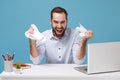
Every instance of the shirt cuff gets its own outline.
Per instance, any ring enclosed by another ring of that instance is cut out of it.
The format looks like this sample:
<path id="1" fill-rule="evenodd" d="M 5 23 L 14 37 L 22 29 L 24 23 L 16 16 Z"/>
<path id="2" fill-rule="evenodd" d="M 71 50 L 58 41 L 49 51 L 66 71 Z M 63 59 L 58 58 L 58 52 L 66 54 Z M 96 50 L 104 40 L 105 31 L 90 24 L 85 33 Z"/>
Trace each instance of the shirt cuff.
<path id="1" fill-rule="evenodd" d="M 40 64 L 41 62 L 42 61 L 40 56 L 34 57 L 33 58 L 30 54 L 30 59 L 33 63 L 34 64 Z"/>
<path id="2" fill-rule="evenodd" d="M 85 55 L 82 59 L 77 59 L 76 57 L 74 61 L 75 63 L 76 64 L 80 65 L 84 63 L 85 59 Z"/>

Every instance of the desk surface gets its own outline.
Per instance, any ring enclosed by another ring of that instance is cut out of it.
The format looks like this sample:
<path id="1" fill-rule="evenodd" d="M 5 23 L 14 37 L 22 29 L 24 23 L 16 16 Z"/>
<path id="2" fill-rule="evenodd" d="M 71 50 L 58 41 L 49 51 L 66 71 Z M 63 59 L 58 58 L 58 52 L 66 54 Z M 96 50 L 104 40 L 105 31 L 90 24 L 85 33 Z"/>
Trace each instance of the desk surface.
<path id="1" fill-rule="evenodd" d="M 56 79 L 63 80 L 67 79 L 72 80 L 81 80 L 79 79 L 86 80 L 120 80 L 120 72 L 114 72 L 108 73 L 96 74 L 88 75 L 84 73 L 78 71 L 73 68 L 76 67 L 80 66 L 81 65 L 71 64 L 50 64 L 36 65 L 30 64 L 31 66 L 31 68 L 27 69 L 23 69 L 22 72 L 22 74 L 17 74 L 13 71 L 14 72 L 5 72 L 3 71 L 0 76 L 2 79 L 3 80 L 58 80 Z M 81 66 L 83 66 L 82 64 Z"/>

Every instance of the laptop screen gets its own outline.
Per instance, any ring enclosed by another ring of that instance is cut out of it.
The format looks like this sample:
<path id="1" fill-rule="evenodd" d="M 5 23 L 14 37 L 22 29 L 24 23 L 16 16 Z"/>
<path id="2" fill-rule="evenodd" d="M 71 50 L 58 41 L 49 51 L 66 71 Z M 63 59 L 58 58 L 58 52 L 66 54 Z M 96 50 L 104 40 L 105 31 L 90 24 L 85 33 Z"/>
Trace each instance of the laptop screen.
<path id="1" fill-rule="evenodd" d="M 120 70 L 120 61 L 119 63 L 120 57 L 120 42 L 106 42 L 102 43 L 92 43 L 88 44 L 88 73 L 96 73 L 103 72 L 116 71 Z"/>

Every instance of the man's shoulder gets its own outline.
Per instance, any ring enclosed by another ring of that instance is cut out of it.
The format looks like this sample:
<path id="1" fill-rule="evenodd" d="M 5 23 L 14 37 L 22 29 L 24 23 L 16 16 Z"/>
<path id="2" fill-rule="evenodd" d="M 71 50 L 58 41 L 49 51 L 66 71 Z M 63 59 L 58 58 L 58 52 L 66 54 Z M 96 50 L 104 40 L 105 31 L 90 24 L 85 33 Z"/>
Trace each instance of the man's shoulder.
<path id="1" fill-rule="evenodd" d="M 78 31 L 75 29 L 71 28 L 67 28 L 66 31 L 67 34 L 78 34 Z"/>
<path id="2" fill-rule="evenodd" d="M 51 33 L 51 29 L 50 29 L 43 31 L 42 34 L 50 34 Z"/>

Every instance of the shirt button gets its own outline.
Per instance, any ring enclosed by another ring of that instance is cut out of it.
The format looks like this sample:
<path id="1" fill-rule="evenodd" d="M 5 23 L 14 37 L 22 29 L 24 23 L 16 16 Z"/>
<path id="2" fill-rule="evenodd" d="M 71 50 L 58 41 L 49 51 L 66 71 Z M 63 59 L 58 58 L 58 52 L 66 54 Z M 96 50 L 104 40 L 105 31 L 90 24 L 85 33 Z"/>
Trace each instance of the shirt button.
<path id="1" fill-rule="evenodd" d="M 61 56 L 58 57 L 61 58 Z"/>

